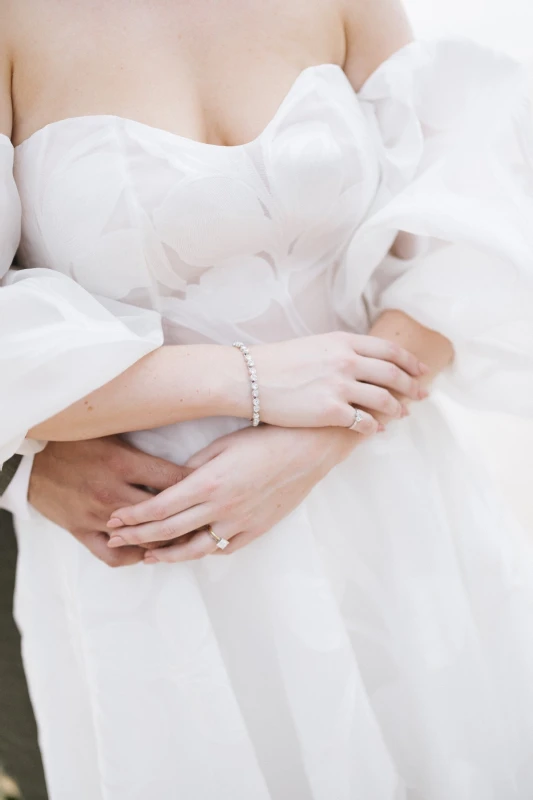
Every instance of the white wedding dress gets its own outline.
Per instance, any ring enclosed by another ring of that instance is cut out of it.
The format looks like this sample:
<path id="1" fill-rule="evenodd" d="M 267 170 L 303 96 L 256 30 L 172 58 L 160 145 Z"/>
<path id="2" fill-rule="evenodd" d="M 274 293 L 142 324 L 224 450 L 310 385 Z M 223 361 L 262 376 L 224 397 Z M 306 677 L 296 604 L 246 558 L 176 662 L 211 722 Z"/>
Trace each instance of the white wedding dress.
<path id="1" fill-rule="evenodd" d="M 365 332 L 383 308 L 399 308 L 453 340 L 457 354 L 454 364 L 438 381 L 431 399 L 413 408 L 413 415 L 363 445 L 314 490 L 306 502 L 266 536 L 233 555 L 186 564 L 109 570 L 65 532 L 35 513 L 18 523 L 20 551 L 16 605 L 32 699 L 35 705 L 51 800 L 531 800 L 533 796 L 533 546 L 503 507 L 478 466 L 461 450 L 438 404 L 445 392 L 472 405 L 523 414 L 533 407 L 533 149 L 525 75 L 513 61 L 465 41 L 411 43 L 380 66 L 356 95 L 338 65 L 309 66 L 295 81 L 270 123 L 254 141 L 232 148 L 201 143 L 113 115 L 80 117 L 52 123 L 14 150 L 5 136 L 0 145 L 3 180 L 2 254 L 5 273 L 20 237 L 12 167 L 22 210 L 20 272 L 9 271 L 0 292 L 0 462 L 17 450 L 30 427 L 111 378 L 162 342 L 257 343 L 342 329 Z M 234 419 L 207 419 L 129 436 L 138 447 L 180 463 L 214 439 L 243 425 Z M 399 230 L 413 257 L 403 260 L 386 255 Z"/>

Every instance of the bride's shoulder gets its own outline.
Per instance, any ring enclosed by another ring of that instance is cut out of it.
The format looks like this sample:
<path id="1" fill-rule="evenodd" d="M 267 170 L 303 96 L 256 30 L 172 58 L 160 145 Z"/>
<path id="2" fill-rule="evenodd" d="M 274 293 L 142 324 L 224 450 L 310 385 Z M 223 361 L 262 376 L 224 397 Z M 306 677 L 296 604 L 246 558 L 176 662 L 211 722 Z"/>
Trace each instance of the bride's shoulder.
<path id="1" fill-rule="evenodd" d="M 39 14 L 43 0 L 36 0 L 32 4 L 31 0 L 0 0 L 0 133 L 10 136 L 12 132 L 13 116 L 12 88 L 15 74 L 15 65 L 18 61 L 18 54 L 25 36 L 34 24 L 34 20 Z"/>
<path id="2" fill-rule="evenodd" d="M 12 76 L 12 43 L 10 34 L 9 15 L 11 3 L 9 0 L 0 0 L 0 17 L 2 24 L 0 27 L 0 134 L 11 136 L 12 122 L 11 82 Z"/>
<path id="3" fill-rule="evenodd" d="M 385 61 L 398 50 L 413 40 L 413 35 L 409 20 L 401 0 L 339 0 L 344 22 L 346 45 L 346 55 L 344 69 L 355 90 L 359 90 L 369 76 Z"/>

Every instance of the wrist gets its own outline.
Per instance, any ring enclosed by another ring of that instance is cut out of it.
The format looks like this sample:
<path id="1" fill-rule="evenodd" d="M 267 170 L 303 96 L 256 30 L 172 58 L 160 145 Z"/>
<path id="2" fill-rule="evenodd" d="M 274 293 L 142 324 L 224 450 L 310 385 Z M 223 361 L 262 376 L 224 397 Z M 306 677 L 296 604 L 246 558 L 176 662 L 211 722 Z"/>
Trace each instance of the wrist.
<path id="1" fill-rule="evenodd" d="M 210 360 L 214 365 L 211 371 L 212 377 L 211 394 L 214 411 L 212 415 L 221 416 L 231 416 L 244 419 L 251 419 L 253 414 L 251 384 L 247 367 L 241 352 L 233 346 L 217 346 L 217 351 Z"/>
<path id="2" fill-rule="evenodd" d="M 366 439 L 360 433 L 343 428 L 328 428 L 324 430 L 329 434 L 330 446 L 327 462 L 329 465 L 328 472 L 348 457 L 361 442 Z"/>
<path id="3" fill-rule="evenodd" d="M 346 428 L 332 427 L 306 429 L 306 433 L 312 437 L 314 449 L 321 454 L 315 462 L 321 474 L 321 477 L 325 477 L 332 469 L 347 458 L 364 438 L 359 434 Z"/>

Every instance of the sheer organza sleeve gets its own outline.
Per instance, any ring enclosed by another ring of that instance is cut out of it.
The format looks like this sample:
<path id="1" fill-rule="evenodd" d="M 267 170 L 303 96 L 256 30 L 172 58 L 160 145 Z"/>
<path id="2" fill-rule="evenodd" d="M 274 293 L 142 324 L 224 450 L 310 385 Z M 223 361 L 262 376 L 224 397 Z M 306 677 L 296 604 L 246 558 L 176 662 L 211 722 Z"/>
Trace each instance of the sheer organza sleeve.
<path id="1" fill-rule="evenodd" d="M 13 147 L 8 137 L 0 136 L 0 465 L 16 451 L 28 451 L 24 441 L 28 430 L 115 377 L 142 357 L 161 345 L 163 340 L 160 319 L 156 313 L 117 302 L 95 298 L 66 276 L 47 269 L 10 270 L 20 237 L 21 215 L 19 198 L 13 175 Z"/>
<path id="2" fill-rule="evenodd" d="M 347 321 L 366 317 L 369 325 L 384 309 L 399 309 L 452 340 L 457 355 L 441 381 L 441 386 L 462 402 L 478 407 L 527 415 L 533 411 L 533 140 L 528 75 L 523 67 L 506 57 L 465 40 L 416 42 L 402 49 L 373 74 L 359 94 L 375 130 L 382 167 L 382 185 L 369 215 L 347 251 L 336 288 L 338 310 Z M 380 249 L 386 230 L 392 241 L 400 230 L 405 259 L 385 257 Z"/>

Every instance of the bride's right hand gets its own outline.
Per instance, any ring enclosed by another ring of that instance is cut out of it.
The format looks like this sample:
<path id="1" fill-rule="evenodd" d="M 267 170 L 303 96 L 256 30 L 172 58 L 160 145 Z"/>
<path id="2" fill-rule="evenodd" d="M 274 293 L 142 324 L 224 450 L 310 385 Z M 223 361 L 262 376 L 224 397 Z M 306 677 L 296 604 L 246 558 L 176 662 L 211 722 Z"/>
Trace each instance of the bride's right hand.
<path id="1" fill-rule="evenodd" d="M 376 412 L 390 418 L 400 418 L 405 414 L 406 408 L 393 394 L 413 400 L 423 400 L 428 394 L 418 380 L 430 370 L 408 351 L 389 341 L 372 336 L 335 332 L 276 343 L 253 346 L 250 350 L 257 372 L 260 396 L 261 420 L 272 425 L 287 427 L 324 427 L 329 426 L 350 427 L 354 421 L 354 407 L 365 410 L 356 430 L 365 435 L 374 433 L 378 428 L 378 423 L 371 413 Z"/>

